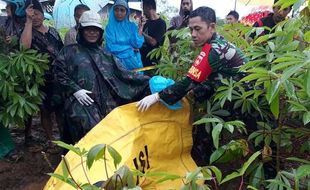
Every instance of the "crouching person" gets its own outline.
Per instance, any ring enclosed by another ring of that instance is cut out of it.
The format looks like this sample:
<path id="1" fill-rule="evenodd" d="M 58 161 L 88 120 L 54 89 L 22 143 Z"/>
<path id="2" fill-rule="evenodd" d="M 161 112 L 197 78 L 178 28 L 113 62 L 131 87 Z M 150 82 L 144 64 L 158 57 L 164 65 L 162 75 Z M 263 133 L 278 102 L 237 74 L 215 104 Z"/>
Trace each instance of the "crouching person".
<path id="1" fill-rule="evenodd" d="M 196 47 L 201 47 L 201 51 L 193 63 L 186 76 L 180 81 L 158 93 L 150 95 L 142 99 L 137 105 L 138 109 L 145 112 L 148 108 L 161 99 L 169 104 L 174 104 L 186 95 L 189 91 L 197 88 L 204 89 L 199 86 L 207 80 L 215 80 L 218 78 L 218 74 L 226 76 L 235 76 L 238 72 L 238 68 L 246 62 L 246 59 L 240 50 L 232 44 L 227 41 L 216 33 L 216 18 L 214 10 L 208 7 L 200 7 L 190 13 L 189 20 L 189 26 L 193 42 Z"/>
<path id="2" fill-rule="evenodd" d="M 92 11 L 85 11 L 80 18 L 80 24 L 77 35 L 77 44 L 73 44 L 65 47 L 61 51 L 53 64 L 53 67 L 56 79 L 60 84 L 60 88 L 64 93 L 65 105 L 64 105 L 66 125 L 72 139 L 74 144 L 81 138 L 113 109 L 118 106 L 137 100 L 149 92 L 148 87 L 148 77 L 124 69 L 117 60 L 114 60 L 112 56 L 102 50 L 102 45 L 103 31 L 99 14 Z"/>
<path id="3" fill-rule="evenodd" d="M 158 93 L 147 96 L 138 102 L 137 106 L 139 111 L 145 111 L 154 104 L 160 100 L 165 102 L 171 105 L 175 103 L 185 96 L 190 91 L 199 96 L 203 95 L 205 101 L 213 94 L 213 88 L 206 85 L 206 82 L 217 83 L 220 74 L 225 77 L 236 76 L 238 73 L 238 68 L 246 62 L 245 58 L 241 51 L 216 33 L 216 18 L 214 10 L 208 7 L 200 7 L 190 13 L 189 20 L 189 26 L 193 42 L 196 47 L 201 47 L 201 52 L 194 61 L 186 76 L 181 80 Z M 203 127 L 197 127 L 193 129 L 198 131 L 194 131 L 193 138 L 193 144 L 192 155 L 198 166 L 202 166 L 208 164 L 208 157 L 211 155 L 205 155 L 210 145 L 205 143 L 205 138 L 209 138 Z"/>

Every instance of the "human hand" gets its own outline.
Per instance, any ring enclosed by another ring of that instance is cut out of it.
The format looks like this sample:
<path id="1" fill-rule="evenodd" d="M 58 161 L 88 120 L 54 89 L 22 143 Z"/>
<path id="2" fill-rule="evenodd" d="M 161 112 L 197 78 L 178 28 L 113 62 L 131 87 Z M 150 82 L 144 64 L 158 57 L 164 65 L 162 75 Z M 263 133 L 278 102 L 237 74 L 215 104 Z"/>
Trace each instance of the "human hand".
<path id="1" fill-rule="evenodd" d="M 159 95 L 160 94 L 156 93 L 145 97 L 136 104 L 136 107 L 138 107 L 138 111 L 139 111 L 143 112 L 147 110 L 154 104 L 159 101 Z"/>
<path id="2" fill-rule="evenodd" d="M 33 4 L 29 4 L 27 8 L 26 9 L 26 16 L 27 20 L 31 20 L 32 22 L 32 16 L 33 18 L 34 14 Z"/>
<path id="3" fill-rule="evenodd" d="M 145 17 L 142 16 L 139 21 L 138 29 L 140 36 L 142 33 L 143 29 L 146 22 L 146 21 Z"/>
<path id="4" fill-rule="evenodd" d="M 85 105 L 87 106 L 91 105 L 94 101 L 94 100 L 90 98 L 87 94 L 88 93 L 93 93 L 90 91 L 88 91 L 84 89 L 82 89 L 78 91 L 73 94 L 74 97 L 78 100 L 81 105 Z"/>
<path id="5" fill-rule="evenodd" d="M 189 15 L 184 15 L 181 25 L 183 27 L 187 27 L 189 22 Z"/>
<path id="6" fill-rule="evenodd" d="M 139 26 L 139 30 L 141 28 L 142 30 L 146 22 L 146 18 L 143 16 L 140 17 Z"/>
<path id="7" fill-rule="evenodd" d="M 12 37 L 10 36 L 6 36 L 5 41 L 5 43 L 10 44 L 12 41 Z"/>

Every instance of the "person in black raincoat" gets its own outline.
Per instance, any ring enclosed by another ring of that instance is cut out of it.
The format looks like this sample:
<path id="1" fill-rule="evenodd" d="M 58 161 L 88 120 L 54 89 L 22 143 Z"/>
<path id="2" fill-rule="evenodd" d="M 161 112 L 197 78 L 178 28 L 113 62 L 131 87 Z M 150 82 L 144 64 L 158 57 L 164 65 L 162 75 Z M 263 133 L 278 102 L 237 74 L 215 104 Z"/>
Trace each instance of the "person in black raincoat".
<path id="1" fill-rule="evenodd" d="M 125 70 L 121 65 L 118 60 L 114 59 L 111 55 L 103 51 L 101 47 L 103 32 L 100 20 L 100 16 L 96 13 L 92 11 L 85 11 L 80 19 L 80 25 L 78 29 L 77 40 L 78 43 L 64 47 L 54 62 L 53 67 L 56 79 L 61 85 L 60 90 L 64 91 L 65 106 L 64 104 L 66 124 L 67 125 L 73 142 L 77 142 L 81 138 L 93 127 L 111 111 L 116 107 L 139 99 L 149 92 L 148 82 L 149 77 L 130 71 Z"/>

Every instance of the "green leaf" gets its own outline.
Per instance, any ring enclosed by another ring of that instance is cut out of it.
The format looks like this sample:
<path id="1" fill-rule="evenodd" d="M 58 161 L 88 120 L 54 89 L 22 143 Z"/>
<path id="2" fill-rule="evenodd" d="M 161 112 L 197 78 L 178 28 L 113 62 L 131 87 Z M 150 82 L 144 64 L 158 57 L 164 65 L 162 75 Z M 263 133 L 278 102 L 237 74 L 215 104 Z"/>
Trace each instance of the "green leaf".
<path id="1" fill-rule="evenodd" d="M 194 123 L 193 125 L 197 125 L 209 123 L 217 123 L 222 122 L 217 118 L 203 118 L 195 122 Z"/>
<path id="2" fill-rule="evenodd" d="M 250 165 L 261 153 L 262 152 L 258 151 L 252 155 L 243 165 L 240 172 L 241 175 L 244 175 L 245 172 Z"/>
<path id="3" fill-rule="evenodd" d="M 266 68 L 259 67 L 252 69 L 248 70 L 248 72 L 253 73 L 261 74 L 264 75 L 268 75 L 268 71 L 269 72 Z"/>
<path id="4" fill-rule="evenodd" d="M 25 98 L 24 98 L 20 96 L 18 99 L 19 102 L 21 107 L 23 107 L 25 104 L 26 103 Z"/>
<path id="5" fill-rule="evenodd" d="M 214 151 L 213 152 L 210 157 L 210 164 L 214 163 L 215 162 L 220 158 L 221 158 L 221 155 L 222 157 L 225 152 L 225 149 L 221 147 L 219 148 Z"/>
<path id="6" fill-rule="evenodd" d="M 94 146 L 89 150 L 89 151 L 87 155 L 87 165 L 89 169 L 92 167 L 94 161 L 104 158 L 104 156 L 106 149 L 106 145 L 104 144 L 99 144 Z"/>
<path id="7" fill-rule="evenodd" d="M 217 123 L 217 125 L 213 127 L 212 133 L 212 137 L 215 148 L 218 149 L 219 145 L 219 137 L 223 127 L 223 125 L 219 123 L 218 125 Z"/>
<path id="8" fill-rule="evenodd" d="M 264 140 L 264 142 L 266 146 L 270 146 L 271 140 L 272 140 L 272 136 L 271 135 L 267 135 Z"/>
<path id="9" fill-rule="evenodd" d="M 67 144 L 61 141 L 51 141 L 54 143 L 58 146 L 66 149 L 70 151 L 72 151 L 78 155 L 81 156 L 81 152 L 79 148 L 77 147 L 75 147 L 72 145 Z"/>
<path id="10" fill-rule="evenodd" d="M 272 52 L 275 51 L 275 45 L 272 41 L 268 41 L 267 43 L 269 47 Z"/>
<path id="11" fill-rule="evenodd" d="M 310 31 L 307 31 L 304 35 L 304 40 L 309 43 L 310 43 Z M 309 5 L 309 2 L 308 3 Z"/>
<path id="12" fill-rule="evenodd" d="M 278 188 L 279 190 L 284 188 L 282 187 L 285 187 L 285 190 L 292 190 L 292 188 L 283 182 L 279 180 L 271 179 L 272 180 L 267 180 L 265 181 L 271 183 L 270 185 L 273 185 L 274 188 L 272 188 L 277 190 Z M 269 189 L 271 188 L 269 188 L 268 187 L 269 187 L 269 185 L 266 187 L 268 188 Z M 275 185 L 277 186 L 274 186 Z"/>
<path id="13" fill-rule="evenodd" d="M 274 60 L 275 56 L 275 54 L 273 53 L 268 53 L 266 56 L 266 60 L 270 63 Z"/>
<path id="14" fill-rule="evenodd" d="M 63 159 L 61 162 L 61 165 L 64 179 L 67 179 L 69 175 L 69 172 L 67 172 L 71 169 L 69 167 L 68 169 L 65 163 L 64 159 L 65 160 L 65 157 L 61 158 Z"/>
<path id="15" fill-rule="evenodd" d="M 257 146 L 263 141 L 264 137 L 264 135 L 260 135 L 256 137 L 255 140 L 255 146 Z"/>
<path id="16" fill-rule="evenodd" d="M 290 158 L 285 158 L 290 161 L 295 161 L 306 164 L 310 165 L 310 161 L 298 158 L 294 157 L 288 157 Z"/>
<path id="17" fill-rule="evenodd" d="M 255 80 L 262 79 L 268 77 L 268 75 L 263 74 L 259 74 L 253 73 L 255 74 L 251 74 L 245 77 L 240 80 L 242 82 L 249 82 Z"/>
<path id="18" fill-rule="evenodd" d="M 308 69 L 306 74 L 305 75 L 305 80 L 304 84 L 305 86 L 305 90 L 309 98 L 310 96 L 310 69 Z M 310 32 L 309 30 L 308 32 Z"/>
<path id="19" fill-rule="evenodd" d="M 82 190 L 99 190 L 101 189 L 97 187 L 94 185 L 88 184 L 84 184 L 80 187 L 82 187 Z"/>
<path id="20" fill-rule="evenodd" d="M 222 173 L 217 167 L 213 166 L 207 166 L 207 168 L 211 169 L 214 173 L 217 181 L 220 183 L 222 179 Z"/>
<path id="21" fill-rule="evenodd" d="M 291 61 L 285 60 L 283 60 L 284 62 L 278 63 L 280 64 L 273 65 L 271 71 L 274 72 L 279 71 L 277 70 L 282 70 L 288 68 L 288 67 L 296 64 L 296 60 Z M 284 57 L 282 57 L 277 59 L 273 62 L 276 63 L 278 62 L 276 61 L 282 61 L 283 58 Z"/>
<path id="22" fill-rule="evenodd" d="M 214 110 L 213 114 L 219 116 L 225 117 L 230 116 L 230 112 L 226 110 L 221 110 L 223 109 L 215 111 Z"/>
<path id="23" fill-rule="evenodd" d="M 276 80 L 271 82 L 271 86 L 267 89 L 267 94 L 266 96 L 269 104 L 271 104 L 271 101 L 272 103 L 275 97 L 279 95 L 280 88 L 281 82 L 280 80 Z"/>
<path id="24" fill-rule="evenodd" d="M 289 102 L 291 106 L 290 111 L 293 112 L 305 111 L 306 113 L 307 109 L 304 105 L 303 105 L 298 102 L 292 101 L 287 101 Z"/>
<path id="25" fill-rule="evenodd" d="M 199 173 L 200 175 L 202 168 L 201 167 L 197 167 L 194 172 L 192 172 L 186 177 L 186 181 L 187 183 L 192 182 L 197 180 L 195 180 L 197 177 Z"/>
<path id="26" fill-rule="evenodd" d="M 239 172 L 234 172 L 228 175 L 222 180 L 220 184 L 222 184 L 233 179 L 241 176 Z"/>
<path id="27" fill-rule="evenodd" d="M 259 44 L 263 42 L 266 42 L 269 38 L 269 36 L 268 35 L 265 35 L 261 36 L 254 41 L 254 44 Z"/>
<path id="28" fill-rule="evenodd" d="M 175 181 L 173 180 L 183 179 L 183 177 L 181 176 L 176 175 L 172 174 L 163 174 L 164 177 L 163 177 L 156 181 L 156 183 L 161 183 L 167 181 Z"/>
<path id="29" fill-rule="evenodd" d="M 27 103 L 27 101 L 25 105 L 24 104 L 24 108 L 25 112 L 29 115 L 32 115 L 33 112 L 32 112 L 30 107 Z"/>
<path id="30" fill-rule="evenodd" d="M 303 121 L 304 125 L 308 124 L 310 121 L 310 112 L 308 111 L 309 112 L 305 112 L 303 115 Z"/>
<path id="31" fill-rule="evenodd" d="M 60 180 L 63 181 L 63 182 L 68 184 L 72 186 L 73 188 L 78 189 L 78 187 L 74 182 L 72 179 L 73 178 L 65 178 L 61 175 L 54 173 L 49 173 L 46 175 L 48 175 L 55 178 Z"/>
<path id="32" fill-rule="evenodd" d="M 307 176 L 310 176 L 310 165 L 304 165 L 300 166 L 297 170 L 297 178 L 300 179 L 301 179 Z"/>
<path id="33" fill-rule="evenodd" d="M 262 134 L 258 132 L 253 132 L 248 138 L 248 140 L 250 140 L 257 137 L 258 136 Z"/>
<path id="34" fill-rule="evenodd" d="M 290 51 L 294 51 L 298 48 L 299 44 L 299 42 L 298 41 L 294 41 L 290 43 L 282 46 L 277 50 L 280 51 L 285 51 L 289 52 Z"/>
<path id="35" fill-rule="evenodd" d="M 283 84 L 288 96 L 288 97 L 295 98 L 296 98 L 295 89 L 295 88 L 292 82 L 288 81 L 285 81 Z"/>
<path id="36" fill-rule="evenodd" d="M 298 64 L 289 68 L 284 71 L 282 77 L 281 76 L 281 81 L 283 82 L 287 80 L 293 75 L 300 72 L 298 72 L 298 71 L 302 72 L 302 68 L 310 62 L 308 60 L 308 62 L 306 61 L 300 64 Z"/>
<path id="37" fill-rule="evenodd" d="M 16 104 L 12 105 L 13 106 L 9 109 L 10 111 L 10 113 L 11 117 L 15 117 L 16 112 L 18 107 L 18 104 Z"/>
<path id="38" fill-rule="evenodd" d="M 260 190 L 256 188 L 250 185 L 249 186 L 248 184 L 247 189 L 252 190 Z"/>
<path id="39" fill-rule="evenodd" d="M 270 105 L 271 112 L 272 112 L 276 120 L 277 118 L 278 120 L 280 110 L 279 109 L 279 105 L 280 107 L 279 102 L 279 93 L 278 93 L 273 100 Z"/>
<path id="40" fill-rule="evenodd" d="M 138 186 L 135 187 L 126 189 L 129 190 L 142 190 L 142 188 Z M 124 188 L 123 190 L 125 190 Z"/>
<path id="41" fill-rule="evenodd" d="M 234 131 L 234 126 L 230 124 L 225 124 L 224 127 L 226 129 L 231 133 L 235 132 Z"/>
<path id="42" fill-rule="evenodd" d="M 120 164 L 120 163 L 122 159 L 121 155 L 112 147 L 111 146 L 107 146 L 108 151 L 111 156 L 113 159 L 115 168 L 117 168 L 117 165 Z"/>
<path id="43" fill-rule="evenodd" d="M 251 184 L 252 185 L 257 188 L 259 188 L 261 183 L 263 182 L 264 178 L 264 174 L 263 163 L 260 163 L 258 167 L 256 169 L 254 173 L 253 178 Z"/>

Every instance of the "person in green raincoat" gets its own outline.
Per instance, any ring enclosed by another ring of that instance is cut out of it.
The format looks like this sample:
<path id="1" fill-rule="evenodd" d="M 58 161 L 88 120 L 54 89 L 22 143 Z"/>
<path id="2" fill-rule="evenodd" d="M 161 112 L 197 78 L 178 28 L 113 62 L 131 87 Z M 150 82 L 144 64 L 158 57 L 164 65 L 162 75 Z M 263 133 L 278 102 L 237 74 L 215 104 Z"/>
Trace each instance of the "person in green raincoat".
<path id="1" fill-rule="evenodd" d="M 118 60 L 108 53 L 105 52 L 101 47 L 103 32 L 99 15 L 95 12 L 91 11 L 85 11 L 80 18 L 80 25 L 78 29 L 77 40 L 78 43 L 64 47 L 57 57 L 53 64 L 53 69 L 56 79 L 60 84 L 59 90 L 63 91 L 65 101 L 64 106 L 66 125 L 74 143 L 78 141 L 82 137 L 111 111 L 116 107 L 137 100 L 142 97 L 147 93 L 149 93 L 149 89 L 148 85 L 149 77 L 127 70 L 120 64 Z"/>

